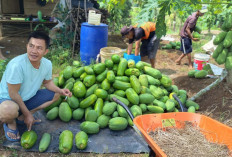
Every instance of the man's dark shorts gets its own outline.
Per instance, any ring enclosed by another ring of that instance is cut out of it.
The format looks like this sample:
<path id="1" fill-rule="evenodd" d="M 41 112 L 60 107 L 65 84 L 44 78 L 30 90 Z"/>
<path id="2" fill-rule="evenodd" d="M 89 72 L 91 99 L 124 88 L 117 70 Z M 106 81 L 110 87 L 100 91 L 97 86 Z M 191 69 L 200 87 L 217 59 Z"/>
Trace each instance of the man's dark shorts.
<path id="1" fill-rule="evenodd" d="M 157 56 L 156 55 L 159 45 L 160 41 L 161 40 L 157 38 L 155 34 L 150 38 L 142 40 L 142 42 L 140 50 L 140 55 L 141 57 L 148 56 L 149 59 L 153 59 Z"/>
<path id="2" fill-rule="evenodd" d="M 181 38 L 181 44 L 180 51 L 181 51 L 185 54 L 191 53 L 192 51 L 192 40 L 190 38 L 182 37 Z"/>
<path id="3" fill-rule="evenodd" d="M 51 101 L 53 98 L 55 93 L 52 91 L 45 89 L 40 89 L 36 94 L 36 95 L 29 99 L 30 100 L 24 101 L 24 102 L 28 109 L 28 110 L 32 110 L 40 106 L 46 102 Z M 9 100 L 11 99 L 0 99 L 0 104 L 4 101 Z M 21 114 L 21 112 L 18 113 Z"/>

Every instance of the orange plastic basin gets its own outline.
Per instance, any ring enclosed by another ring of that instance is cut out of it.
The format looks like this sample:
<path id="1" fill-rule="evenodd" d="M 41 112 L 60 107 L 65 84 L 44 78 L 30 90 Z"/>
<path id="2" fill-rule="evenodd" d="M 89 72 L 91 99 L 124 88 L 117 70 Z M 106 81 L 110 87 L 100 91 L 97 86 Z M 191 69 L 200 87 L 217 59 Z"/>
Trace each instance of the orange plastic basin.
<path id="1" fill-rule="evenodd" d="M 206 139 L 217 143 L 226 145 L 231 152 L 232 150 L 232 128 L 225 125 L 213 119 L 203 115 L 195 113 L 182 112 L 179 112 L 175 113 L 152 114 L 143 115 L 136 117 L 133 121 L 134 123 L 141 132 L 143 135 L 146 141 L 158 157 L 168 157 L 148 134 L 148 131 L 153 131 L 157 128 L 162 127 L 168 127 L 169 124 L 174 125 L 178 128 L 183 127 L 183 122 L 186 121 L 192 122 L 202 129 L 208 132 L 201 132 L 205 135 Z"/>

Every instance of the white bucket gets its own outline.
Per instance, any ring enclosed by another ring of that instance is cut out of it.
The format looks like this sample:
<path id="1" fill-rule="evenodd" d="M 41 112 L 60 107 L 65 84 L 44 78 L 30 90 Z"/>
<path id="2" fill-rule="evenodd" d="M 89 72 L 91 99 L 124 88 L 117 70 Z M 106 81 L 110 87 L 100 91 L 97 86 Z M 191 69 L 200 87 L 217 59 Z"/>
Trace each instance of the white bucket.
<path id="1" fill-rule="evenodd" d="M 95 10 L 89 10 L 88 21 L 89 24 L 98 25 L 100 25 L 101 18 L 101 14 L 96 14 Z"/>
<path id="2" fill-rule="evenodd" d="M 210 55 L 199 53 L 197 54 L 195 54 L 194 57 L 194 66 L 195 70 L 202 70 L 203 68 L 208 62 L 210 58 Z"/>

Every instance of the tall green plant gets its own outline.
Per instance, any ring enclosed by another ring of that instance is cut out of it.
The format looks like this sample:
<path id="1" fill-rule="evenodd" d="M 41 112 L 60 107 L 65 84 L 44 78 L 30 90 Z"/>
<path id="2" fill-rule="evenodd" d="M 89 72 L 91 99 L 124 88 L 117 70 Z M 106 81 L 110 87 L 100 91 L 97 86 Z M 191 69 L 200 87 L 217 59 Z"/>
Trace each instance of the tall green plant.
<path id="1" fill-rule="evenodd" d="M 61 46 L 64 48 L 71 48 L 73 43 L 74 32 L 72 31 L 70 31 L 70 26 L 72 23 L 72 22 L 69 17 L 68 19 L 67 16 L 69 15 L 69 11 L 67 7 L 64 8 L 61 4 L 59 4 L 54 12 L 57 16 L 56 17 L 59 21 L 63 22 L 63 25 L 57 29 L 55 40 L 54 38 L 53 43 L 54 44 L 58 46 L 58 47 Z"/>
<path id="2" fill-rule="evenodd" d="M 0 82 L 2 78 L 2 77 L 7 65 L 10 60 L 11 59 L 8 59 L 4 60 L 0 60 Z"/>
<path id="3" fill-rule="evenodd" d="M 209 3 L 213 5 L 213 6 L 217 6 L 216 10 L 215 11 L 221 10 L 222 7 L 221 8 L 219 7 L 218 6 L 226 6 L 227 8 L 231 6 L 232 5 L 232 1 L 222 0 L 221 1 L 215 0 L 173 0 L 159 0 L 155 1 L 149 0 L 144 5 L 144 10 L 157 10 L 155 9 L 159 8 L 159 12 L 157 18 L 156 25 L 157 35 L 159 38 L 166 34 L 167 30 L 165 20 L 165 16 L 166 14 L 170 15 L 172 9 L 179 11 L 185 10 L 184 9 L 184 7 L 188 5 L 188 6 L 192 7 L 194 11 L 201 9 L 202 4 Z M 145 14 L 147 19 L 151 18 L 152 19 L 154 15 L 155 14 Z M 158 2 L 158 7 L 156 5 Z M 141 16 L 144 17 L 145 17 L 145 16 Z"/>
<path id="4" fill-rule="evenodd" d="M 132 4 L 131 2 L 133 2 L 130 0 L 98 0 L 98 4 L 99 3 L 101 8 L 107 9 L 110 15 L 109 16 L 107 20 L 108 20 L 109 30 L 113 33 L 119 31 L 123 25 L 127 25 L 131 23 L 131 21 L 129 15 Z"/>
<path id="5" fill-rule="evenodd" d="M 208 9 L 208 13 L 207 13 L 205 17 L 204 15 L 204 21 L 206 21 L 207 25 L 208 31 L 209 33 L 211 29 L 215 23 L 214 23 L 216 19 L 216 15 L 214 13 L 215 10 L 213 6 L 211 5 L 209 5 Z"/>
<path id="6" fill-rule="evenodd" d="M 216 19 L 215 21 L 217 22 L 215 22 L 218 27 L 221 27 L 222 25 L 225 21 L 229 14 L 232 14 L 232 9 L 231 5 L 226 5 L 222 6 L 221 5 L 216 7 L 217 8 L 214 12 L 216 15 Z M 221 6 L 221 8 L 221 10 L 217 9 Z M 223 13 L 222 11 L 223 9 Z"/>
<path id="7" fill-rule="evenodd" d="M 52 61 L 53 65 L 58 66 L 59 66 L 65 63 L 70 64 L 72 63 L 73 59 L 72 60 L 70 53 L 71 55 L 71 51 L 70 49 L 66 49 L 61 46 L 57 47 L 55 44 L 55 46 L 51 46 L 49 49 L 49 53 L 47 53 L 45 57 Z"/>
<path id="8" fill-rule="evenodd" d="M 141 10 L 137 17 L 136 16 L 137 23 L 141 24 L 142 23 L 150 21 L 152 22 L 155 21 L 156 17 L 157 19 L 158 11 L 158 1 L 151 0 L 147 0 L 143 2 L 145 4 L 141 4 Z"/>

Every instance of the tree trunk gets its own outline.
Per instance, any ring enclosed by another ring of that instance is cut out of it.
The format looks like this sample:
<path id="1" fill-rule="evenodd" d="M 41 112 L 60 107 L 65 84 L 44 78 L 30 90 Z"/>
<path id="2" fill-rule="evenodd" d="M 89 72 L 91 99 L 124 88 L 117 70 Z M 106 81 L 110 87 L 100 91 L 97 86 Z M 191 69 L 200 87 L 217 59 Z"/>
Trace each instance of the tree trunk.
<path id="1" fill-rule="evenodd" d="M 229 85 L 232 89 L 232 70 L 228 70 L 228 74 L 227 75 L 226 80 L 228 84 L 228 87 Z"/>
<path id="2" fill-rule="evenodd" d="M 175 33 L 176 29 L 176 12 L 174 12 L 173 25 L 173 30 Z"/>
<path id="3" fill-rule="evenodd" d="M 211 29 L 211 24 L 208 28 L 208 33 L 210 33 Z"/>
<path id="4" fill-rule="evenodd" d="M 180 23 L 179 32 L 180 33 L 183 26 L 182 25 L 183 21 L 181 19 Z"/>

